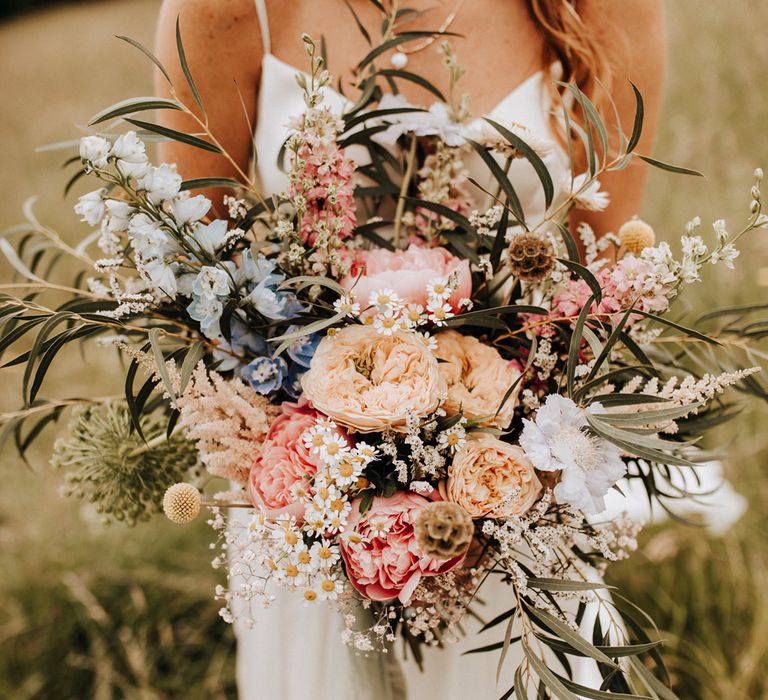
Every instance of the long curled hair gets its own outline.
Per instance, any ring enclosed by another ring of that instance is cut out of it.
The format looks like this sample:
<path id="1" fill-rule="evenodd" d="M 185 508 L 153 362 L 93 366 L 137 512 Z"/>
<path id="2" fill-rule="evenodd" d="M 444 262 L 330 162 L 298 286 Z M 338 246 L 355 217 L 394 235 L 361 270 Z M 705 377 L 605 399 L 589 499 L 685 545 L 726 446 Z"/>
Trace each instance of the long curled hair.
<path id="1" fill-rule="evenodd" d="M 561 81 L 566 83 L 571 82 L 578 86 L 593 103 L 599 108 L 603 106 L 611 87 L 611 69 L 605 51 L 588 25 L 583 22 L 579 12 L 584 0 L 526 0 L 531 17 L 545 39 L 541 65 L 548 66 L 557 61 L 563 67 Z M 553 84 L 551 90 L 558 91 Z"/>

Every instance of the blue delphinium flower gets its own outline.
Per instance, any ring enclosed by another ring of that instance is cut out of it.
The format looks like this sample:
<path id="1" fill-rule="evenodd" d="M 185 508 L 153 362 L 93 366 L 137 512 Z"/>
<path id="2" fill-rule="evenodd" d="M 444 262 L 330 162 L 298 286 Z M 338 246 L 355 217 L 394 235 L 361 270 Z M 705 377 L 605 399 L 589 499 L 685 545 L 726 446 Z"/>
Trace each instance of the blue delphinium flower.
<path id="1" fill-rule="evenodd" d="M 273 393 L 281 388 L 288 374 L 288 364 L 280 357 L 274 358 L 266 356 L 257 358 L 241 369 L 240 373 L 243 379 L 249 383 L 252 388 L 262 395 Z"/>
<path id="2" fill-rule="evenodd" d="M 246 302 L 269 320 L 286 320 L 307 309 L 300 303 L 293 292 L 278 290 L 279 286 L 285 279 L 284 275 L 276 271 L 276 261 L 259 256 L 254 259 L 250 250 L 246 250 L 243 254 L 236 276 L 236 282 L 244 288 Z"/>
<path id="3" fill-rule="evenodd" d="M 288 356 L 296 363 L 302 367 L 309 368 L 311 360 L 321 339 L 321 335 L 316 333 L 303 336 L 290 345 L 287 349 Z M 285 333 L 288 334 L 301 330 L 301 326 L 295 324 L 288 327 Z"/>
<path id="4" fill-rule="evenodd" d="M 288 373 L 283 384 L 283 388 L 290 398 L 297 399 L 302 395 L 301 378 L 306 371 L 306 368 L 294 362 L 290 366 Z"/>
<path id="5" fill-rule="evenodd" d="M 220 320 L 224 307 L 222 301 L 216 296 L 209 297 L 205 296 L 194 296 L 192 301 L 187 307 L 187 311 L 190 317 L 200 323 L 201 330 L 204 335 L 211 339 L 216 339 L 221 336 L 220 325 Z"/>
<path id="6" fill-rule="evenodd" d="M 223 337 L 219 340 L 217 348 L 213 352 L 213 358 L 219 362 L 217 369 L 221 371 L 230 371 L 247 364 L 251 358 L 269 355 L 269 351 L 265 338 L 253 330 L 237 314 L 243 312 L 237 312 L 231 317 L 230 328 L 231 341 L 227 342 Z"/>

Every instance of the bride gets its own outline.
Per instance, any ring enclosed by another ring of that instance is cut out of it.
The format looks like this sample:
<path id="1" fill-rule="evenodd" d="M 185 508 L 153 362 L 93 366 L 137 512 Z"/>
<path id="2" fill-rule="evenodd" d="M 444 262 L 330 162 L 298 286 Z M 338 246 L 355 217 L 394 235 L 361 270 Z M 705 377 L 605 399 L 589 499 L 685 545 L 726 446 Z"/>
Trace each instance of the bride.
<path id="1" fill-rule="evenodd" d="M 472 114 L 525 126 L 533 136 L 553 145 L 544 161 L 552 173 L 566 180 L 568 158 L 550 111 L 558 106 L 555 79 L 574 82 L 600 106 L 607 124 L 615 126 L 615 114 L 601 97 L 609 89 L 623 124 L 632 124 L 634 101 L 630 80 L 644 95 L 646 114 L 640 152 L 651 152 L 662 92 L 665 54 L 663 0 L 409 0 L 406 5 L 424 11 L 412 29 L 441 29 L 461 35 L 450 39 L 466 73 L 459 86 L 470 93 Z M 326 40 L 330 72 L 348 86 L 353 66 L 370 49 L 343 0 L 164 0 L 159 21 L 156 51 L 163 64 L 176 69 L 175 85 L 186 85 L 176 58 L 175 23 L 180 18 L 188 60 L 206 107 L 212 130 L 243 171 L 247 168 L 256 147 L 255 168 L 264 193 L 285 190 L 286 176 L 276 164 L 289 119 L 303 110 L 302 94 L 294 76 L 305 68 L 306 56 L 300 37 L 303 32 Z M 299 599 L 283 593 L 270 609 L 259 611 L 253 629 L 238 624 L 238 682 L 244 700 L 344 700 L 424 698 L 487 700 L 498 696 L 511 685 L 504 673 L 496 686 L 497 653 L 463 655 L 467 650 L 499 640 L 480 634 L 467 622 L 467 635 L 460 643 L 426 653 L 423 673 L 412 660 L 402 661 L 399 647 L 387 656 L 355 657 L 340 641 L 341 620 L 331 606 L 305 608 Z M 606 212 L 575 211 L 572 230 L 585 221 L 600 235 L 613 230 L 640 210 L 646 168 L 636 159 L 631 166 L 601 179 L 613 202 Z M 427 37 L 379 59 L 417 73 L 438 86 L 446 84 L 446 72 L 436 39 Z M 233 164 L 215 154 L 193 150 L 176 142 L 162 144 L 162 160 L 176 163 L 187 178 L 210 176 L 238 177 Z M 544 215 L 544 202 L 533 172 L 517 161 L 509 174 L 531 220 Z M 501 584 L 484 586 L 482 616 L 487 620 L 505 609 Z M 372 0 L 349 0 L 363 26 L 377 28 L 382 12 Z M 403 92 L 411 103 L 429 105 L 435 98 L 415 84 L 406 83 Z M 166 123 L 175 129 L 191 129 L 179 113 L 165 112 Z M 341 110 L 348 99 L 329 88 L 326 101 Z M 597 670 L 586 663 L 573 677 L 584 682 Z M 207 194 L 220 203 L 222 192 Z M 180 97 L 191 104 L 191 94 Z M 505 666 L 515 669 L 513 658 Z"/>

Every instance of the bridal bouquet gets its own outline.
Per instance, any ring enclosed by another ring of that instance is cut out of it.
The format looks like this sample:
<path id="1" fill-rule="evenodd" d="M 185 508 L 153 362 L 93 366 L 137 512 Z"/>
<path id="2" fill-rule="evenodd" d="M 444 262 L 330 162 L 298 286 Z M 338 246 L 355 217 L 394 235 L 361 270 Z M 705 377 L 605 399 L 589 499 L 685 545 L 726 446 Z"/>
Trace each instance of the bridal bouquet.
<path id="1" fill-rule="evenodd" d="M 763 306 L 714 311 L 686 327 L 674 305 L 712 263 L 733 268 L 741 235 L 766 226 L 757 171 L 746 225 L 735 235 L 719 220 L 709 238 L 689 223 L 678 255 L 638 218 L 598 241 L 587 225 L 569 228 L 573 208 L 601 210 L 610 205 L 598 178 L 639 158 L 664 169 L 688 172 L 635 153 L 644 118 L 640 93 L 633 127 L 614 149 L 594 105 L 574 86 L 563 86 L 574 105 L 560 117 L 575 173 L 558 183 L 542 158 L 556 146 L 516 124 L 469 120 L 466 100 L 452 101 L 418 75 L 375 66 L 380 53 L 415 37 L 390 30 L 358 67 L 360 100 L 339 114 L 323 102 L 331 80 L 311 38 L 304 37 L 311 70 L 298 76 L 307 108 L 292 121 L 283 156 L 289 187 L 266 196 L 249 177 L 184 180 L 174 164 L 151 164 L 144 141 L 163 137 L 227 156 L 207 125 L 202 100 L 190 107 L 175 97 L 129 99 L 95 116 L 93 126 L 124 118 L 135 130 L 85 136 L 72 163 L 102 186 L 81 197 L 74 209 L 92 232 L 72 247 L 27 210 L 29 222 L 0 237 L 1 249 L 21 280 L 0 297 L 0 350 L 20 349 L 4 366 L 23 366 L 23 407 L 3 416 L 3 434 L 23 453 L 46 425 L 69 412 L 69 434 L 56 443 L 51 461 L 66 472 L 69 493 L 91 500 L 107 518 L 133 523 L 162 508 L 173 522 L 189 522 L 208 506 L 220 549 L 213 566 L 228 566 L 225 584 L 217 589 L 224 619 L 258 624 L 258 609 L 280 595 L 300 595 L 308 606 L 335 602 L 345 622 L 344 640 L 360 652 L 379 653 L 402 635 L 418 661 L 422 646 L 449 644 L 467 615 L 482 616 L 483 586 L 493 578 L 507 585 L 508 609 L 484 625 L 499 630 L 499 641 L 476 651 L 500 653 L 500 668 L 510 645 L 520 643 L 524 654 L 507 697 L 648 697 L 673 698 L 656 637 L 642 613 L 608 592 L 600 577 L 607 563 L 630 555 L 640 526 L 626 518 L 602 518 L 606 496 L 626 479 L 641 481 L 652 501 L 667 509 L 672 499 L 691 497 L 679 480 L 711 456 L 697 444 L 712 427 L 737 413 L 722 394 L 728 386 L 763 397 L 750 345 L 762 326 L 737 323 Z M 117 355 L 113 369 L 124 374 L 124 395 L 54 399 L 40 393 L 55 357 L 68 345 L 89 340 Z M 530 168 L 545 214 L 531 221 L 509 177 L 512 167 Z M 181 133 L 134 116 L 149 109 L 183 110 L 200 125 L 195 133 Z M 568 657 L 594 658 L 604 679 L 601 689 L 572 681 Z M 428 87 L 437 100 L 427 109 L 381 89 L 406 80 Z M 191 190 L 230 187 L 219 219 L 210 199 Z M 452 95 L 461 70 L 446 43 Z M 487 173 L 485 184 L 464 166 L 472 158 Z M 179 39 L 180 59 L 194 96 L 198 94 Z M 586 623 L 588 603 L 602 611 Z M 65 265 L 69 281 L 52 281 Z M 225 479 L 212 494 L 210 476 Z"/>

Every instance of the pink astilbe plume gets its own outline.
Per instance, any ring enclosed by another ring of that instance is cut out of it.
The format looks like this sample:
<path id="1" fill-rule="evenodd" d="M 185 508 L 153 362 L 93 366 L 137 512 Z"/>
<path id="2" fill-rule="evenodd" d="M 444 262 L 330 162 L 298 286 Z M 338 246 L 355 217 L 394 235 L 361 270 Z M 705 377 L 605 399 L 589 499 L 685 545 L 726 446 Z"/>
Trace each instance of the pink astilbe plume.
<path id="1" fill-rule="evenodd" d="M 186 388 L 176 401 L 176 406 L 181 412 L 181 423 L 188 438 L 195 440 L 202 461 L 211 474 L 243 483 L 247 481 L 249 470 L 262 445 L 270 424 L 279 411 L 279 407 L 270 404 L 267 398 L 261 395 L 237 378 L 226 380 L 216 372 L 206 370 L 204 364 L 200 362 L 194 371 Z"/>

